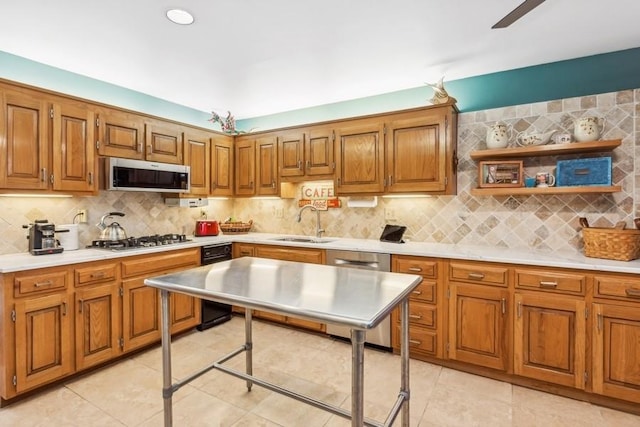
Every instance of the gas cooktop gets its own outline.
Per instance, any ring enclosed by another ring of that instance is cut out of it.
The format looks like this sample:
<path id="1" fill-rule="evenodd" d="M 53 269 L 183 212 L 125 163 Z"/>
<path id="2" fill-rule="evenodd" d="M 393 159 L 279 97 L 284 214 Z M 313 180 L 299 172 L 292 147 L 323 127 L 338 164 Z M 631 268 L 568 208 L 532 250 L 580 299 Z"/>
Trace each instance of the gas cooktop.
<path id="1" fill-rule="evenodd" d="M 105 249 L 114 251 L 161 246 L 190 242 L 191 240 L 186 238 L 186 235 L 182 234 L 169 234 L 159 235 L 153 235 L 138 237 L 130 237 L 126 239 L 116 240 L 94 240 L 87 248 Z"/>

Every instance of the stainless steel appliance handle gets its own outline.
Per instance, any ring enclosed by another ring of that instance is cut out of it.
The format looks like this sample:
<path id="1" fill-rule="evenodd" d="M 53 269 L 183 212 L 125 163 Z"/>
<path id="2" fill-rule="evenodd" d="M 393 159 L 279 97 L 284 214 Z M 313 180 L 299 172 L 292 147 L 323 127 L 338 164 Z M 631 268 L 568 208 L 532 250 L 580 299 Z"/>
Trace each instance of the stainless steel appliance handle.
<path id="1" fill-rule="evenodd" d="M 377 262 L 362 261 L 354 260 L 349 260 L 338 258 L 336 258 L 334 262 L 337 265 L 343 266 L 346 265 L 351 265 L 364 267 L 368 267 L 372 269 L 378 269 L 379 263 Z"/>

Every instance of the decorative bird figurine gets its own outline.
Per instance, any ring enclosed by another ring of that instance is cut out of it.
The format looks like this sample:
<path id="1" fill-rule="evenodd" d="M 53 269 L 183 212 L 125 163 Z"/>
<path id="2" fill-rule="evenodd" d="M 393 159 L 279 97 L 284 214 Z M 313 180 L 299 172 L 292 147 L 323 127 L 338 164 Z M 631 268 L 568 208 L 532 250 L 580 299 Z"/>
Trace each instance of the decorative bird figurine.
<path id="1" fill-rule="evenodd" d="M 449 95 L 444 87 L 444 83 L 443 82 L 444 76 L 439 79 L 437 83 L 433 84 L 429 83 L 424 83 L 432 88 L 434 92 L 433 97 L 428 101 L 434 104 L 443 104 L 449 102 L 450 100 L 455 103 L 456 102 L 455 98 L 449 96 Z"/>
<path id="2" fill-rule="evenodd" d="M 223 119 L 216 113 L 212 111 L 212 117 L 208 120 L 214 123 L 220 123 L 221 129 L 224 133 L 235 134 L 241 133 L 235 129 L 235 119 L 229 110 L 227 117 Z"/>

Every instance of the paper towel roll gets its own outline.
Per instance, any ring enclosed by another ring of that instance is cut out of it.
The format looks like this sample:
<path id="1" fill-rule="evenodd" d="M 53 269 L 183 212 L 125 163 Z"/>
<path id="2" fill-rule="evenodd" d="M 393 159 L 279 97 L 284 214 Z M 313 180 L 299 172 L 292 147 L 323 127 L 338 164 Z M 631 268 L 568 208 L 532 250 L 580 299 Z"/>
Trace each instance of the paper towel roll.
<path id="1" fill-rule="evenodd" d="M 56 231 L 69 230 L 68 232 L 66 231 L 56 234 L 61 246 L 63 247 L 65 251 L 70 250 L 76 250 L 79 248 L 78 235 L 78 224 L 65 224 L 56 226 Z"/>

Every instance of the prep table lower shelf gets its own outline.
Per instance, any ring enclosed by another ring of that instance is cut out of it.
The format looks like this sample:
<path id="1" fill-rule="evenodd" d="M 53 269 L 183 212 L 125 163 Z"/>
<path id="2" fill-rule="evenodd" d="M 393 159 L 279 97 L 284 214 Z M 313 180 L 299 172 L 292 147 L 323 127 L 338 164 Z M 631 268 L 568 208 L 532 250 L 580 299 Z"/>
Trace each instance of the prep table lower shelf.
<path id="1" fill-rule="evenodd" d="M 172 426 L 172 396 L 178 389 L 212 369 L 216 369 L 245 380 L 248 392 L 254 384 L 295 399 L 340 416 L 351 419 L 352 426 L 390 426 L 400 414 L 402 427 L 409 427 L 409 363 L 408 296 L 421 280 L 421 276 L 360 270 L 328 266 L 246 257 L 145 280 L 146 285 L 161 289 L 163 377 L 164 426 Z M 320 322 L 337 324 L 351 328 L 352 354 L 352 403 L 349 411 L 254 377 L 252 373 L 253 365 L 252 319 L 250 309 L 258 309 Z M 172 384 L 171 367 L 171 339 L 169 331 L 170 316 L 169 297 L 172 291 L 211 300 L 245 307 L 245 342 L 235 350 L 177 382 Z M 365 419 L 363 414 L 364 402 L 363 390 L 364 380 L 364 346 L 366 330 L 374 327 L 398 305 L 401 310 L 401 347 L 400 388 L 397 399 L 384 422 Z M 245 357 L 245 373 L 229 368 L 223 364 L 244 352 Z"/>

